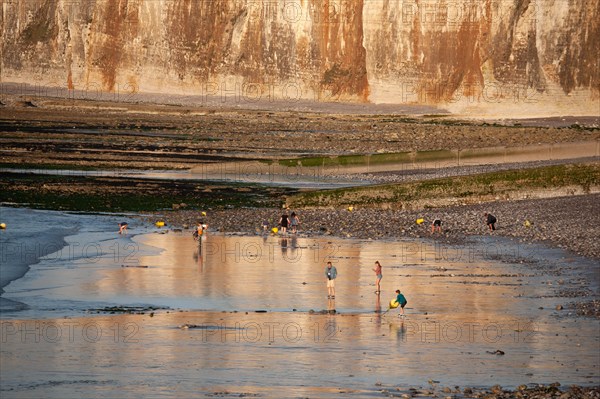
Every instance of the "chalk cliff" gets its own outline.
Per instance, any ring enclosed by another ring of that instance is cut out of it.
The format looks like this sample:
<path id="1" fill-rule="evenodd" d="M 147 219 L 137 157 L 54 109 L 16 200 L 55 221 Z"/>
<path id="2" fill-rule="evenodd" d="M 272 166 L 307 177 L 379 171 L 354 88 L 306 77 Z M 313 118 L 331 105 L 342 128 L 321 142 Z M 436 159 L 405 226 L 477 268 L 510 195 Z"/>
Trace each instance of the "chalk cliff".
<path id="1" fill-rule="evenodd" d="M 134 95 L 142 92 L 222 97 L 224 101 L 294 101 L 298 99 L 403 104 L 435 104 L 459 113 L 490 114 L 507 112 L 511 115 L 572 114 L 599 114 L 600 105 L 600 0 L 188 0 L 4 0 L 1 15 L 1 81 L 88 91 L 112 91 Z"/>

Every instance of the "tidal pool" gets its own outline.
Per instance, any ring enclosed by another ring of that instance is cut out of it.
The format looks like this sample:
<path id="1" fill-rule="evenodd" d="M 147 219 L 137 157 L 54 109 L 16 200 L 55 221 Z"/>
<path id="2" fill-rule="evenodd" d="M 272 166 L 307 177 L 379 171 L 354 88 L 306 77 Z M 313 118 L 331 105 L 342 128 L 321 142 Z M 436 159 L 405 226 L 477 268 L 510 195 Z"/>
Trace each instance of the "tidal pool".
<path id="1" fill-rule="evenodd" d="M 599 385 L 600 321 L 576 316 L 568 305 L 585 293 L 598 295 L 598 263 L 544 247 L 491 238 L 476 238 L 468 244 L 452 246 L 433 241 L 367 241 L 301 236 L 297 237 L 224 235 L 210 232 L 204 236 L 201 251 L 189 233 L 151 232 L 122 238 L 113 232 L 97 233 L 92 241 L 98 244 L 93 260 L 81 257 L 56 261 L 57 255 L 46 256 L 23 277 L 5 286 L 4 298 L 25 304 L 28 309 L 1 313 L 1 397 L 183 397 L 198 396 L 317 397 L 378 397 L 385 391 L 436 384 L 442 386 L 513 387 L 529 383 Z M 330 259 L 338 270 L 335 299 L 327 299 L 324 267 Z M 407 296 L 406 318 L 398 318 L 398 310 L 386 310 L 398 287 Z M 143 310 L 143 314 L 97 312 L 105 306 L 150 306 L 169 309 Z M 382 293 L 375 295 L 374 261 L 379 260 L 383 267 Z M 66 237 L 70 247 L 83 238 Z"/>

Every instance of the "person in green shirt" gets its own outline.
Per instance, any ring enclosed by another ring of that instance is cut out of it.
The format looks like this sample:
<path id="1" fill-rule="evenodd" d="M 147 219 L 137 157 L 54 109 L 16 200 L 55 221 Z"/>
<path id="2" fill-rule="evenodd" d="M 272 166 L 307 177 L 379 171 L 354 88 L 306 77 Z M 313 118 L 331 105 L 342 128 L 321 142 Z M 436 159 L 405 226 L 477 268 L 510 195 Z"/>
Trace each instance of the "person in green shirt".
<path id="1" fill-rule="evenodd" d="M 396 300 L 400 305 L 400 314 L 397 316 L 401 317 L 404 317 L 404 308 L 407 303 L 407 301 L 406 299 L 399 289 L 397 290 L 396 291 L 397 295 Z"/>

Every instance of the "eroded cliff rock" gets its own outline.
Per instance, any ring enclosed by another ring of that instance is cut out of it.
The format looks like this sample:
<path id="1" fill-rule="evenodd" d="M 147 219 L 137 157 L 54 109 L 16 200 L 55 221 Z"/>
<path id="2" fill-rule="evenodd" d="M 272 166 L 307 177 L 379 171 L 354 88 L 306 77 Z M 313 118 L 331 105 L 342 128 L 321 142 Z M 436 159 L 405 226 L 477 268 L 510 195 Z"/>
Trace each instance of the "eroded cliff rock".
<path id="1" fill-rule="evenodd" d="M 18 82 L 80 90 L 117 91 L 127 93 L 149 92 L 221 97 L 225 100 L 272 101 L 314 100 L 409 104 L 437 104 L 458 112 L 511 112 L 536 115 L 547 113 L 598 114 L 600 83 L 600 0 L 210 0 L 5 0 L 2 4 L 1 24 L 2 40 L 1 82 Z"/>

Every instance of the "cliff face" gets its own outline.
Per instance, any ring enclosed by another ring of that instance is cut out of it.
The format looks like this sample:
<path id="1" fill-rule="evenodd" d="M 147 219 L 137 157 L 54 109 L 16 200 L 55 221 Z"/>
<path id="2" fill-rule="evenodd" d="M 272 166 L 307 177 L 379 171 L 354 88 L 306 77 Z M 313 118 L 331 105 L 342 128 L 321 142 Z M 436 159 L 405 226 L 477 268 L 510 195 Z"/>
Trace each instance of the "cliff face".
<path id="1" fill-rule="evenodd" d="M 385 100 L 398 95 L 405 101 L 453 104 L 483 104 L 541 106 L 554 105 L 572 110 L 591 100 L 595 101 L 595 114 L 598 114 L 598 97 L 600 86 L 600 65 L 598 56 L 600 49 L 600 2 L 596 0 L 579 1 L 547 0 L 542 1 L 528 0 L 463 0 L 456 2 L 441 0 L 435 2 L 390 0 L 386 1 L 372 0 L 381 7 L 369 7 L 365 17 L 367 58 L 369 81 L 373 89 L 372 101 Z M 378 88 L 373 87 L 375 79 L 380 83 Z M 377 25 L 376 21 L 389 21 Z"/>
<path id="2" fill-rule="evenodd" d="M 600 84 L 600 0 L 248 0 L 11 0 L 2 2 L 1 27 L 1 82 L 22 82 L 68 89 L 114 91 L 130 93 L 145 92 L 215 96 L 261 101 L 308 99 L 320 101 L 368 101 L 376 103 L 409 103 L 436 104 L 462 112 L 475 108 L 487 109 L 500 107 L 552 111 L 597 114 Z"/>

